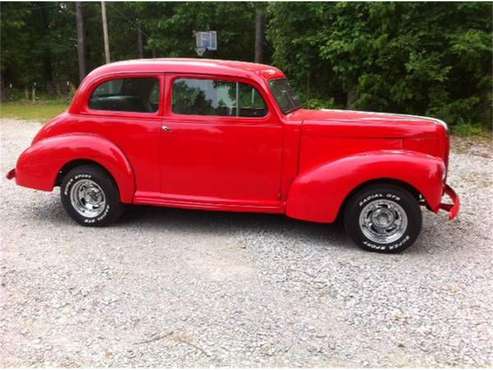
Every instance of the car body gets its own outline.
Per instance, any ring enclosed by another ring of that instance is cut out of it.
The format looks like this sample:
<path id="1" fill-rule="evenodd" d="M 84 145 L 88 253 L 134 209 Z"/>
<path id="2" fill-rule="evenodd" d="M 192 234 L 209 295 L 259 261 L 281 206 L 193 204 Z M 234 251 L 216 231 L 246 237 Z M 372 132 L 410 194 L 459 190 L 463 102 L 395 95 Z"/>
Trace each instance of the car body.
<path id="1" fill-rule="evenodd" d="M 81 84 L 68 110 L 44 125 L 28 149 L 21 154 L 15 168 L 7 175 L 19 185 L 50 192 L 56 186 L 63 186 L 64 176 L 80 166 L 96 166 L 114 183 L 117 200 L 123 204 L 138 204 L 222 211 L 276 213 L 302 220 L 324 223 L 334 222 L 343 212 L 350 198 L 362 190 L 382 184 L 401 189 L 434 212 L 444 209 L 455 219 L 459 210 L 459 198 L 446 183 L 449 154 L 449 139 L 446 124 L 437 119 L 405 115 L 334 110 L 309 110 L 301 107 L 284 74 L 276 67 L 244 62 L 198 59 L 167 58 L 126 61 L 104 65 L 91 72 Z M 78 189 L 81 196 L 79 216 L 84 216 L 84 209 L 100 190 L 88 183 Z M 389 203 L 368 215 L 377 220 L 399 218 Z M 73 217 L 82 224 L 107 224 L 106 220 L 86 218 Z M 452 204 L 441 203 L 445 193 L 452 197 Z M 377 251 L 394 251 L 403 249 L 397 246 Z"/>

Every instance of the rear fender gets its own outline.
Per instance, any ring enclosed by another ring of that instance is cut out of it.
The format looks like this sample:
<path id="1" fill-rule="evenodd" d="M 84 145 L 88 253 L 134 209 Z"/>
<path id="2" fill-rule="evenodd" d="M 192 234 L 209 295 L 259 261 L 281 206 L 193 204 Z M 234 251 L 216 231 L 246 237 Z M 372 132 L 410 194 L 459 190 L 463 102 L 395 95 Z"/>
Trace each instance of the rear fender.
<path id="1" fill-rule="evenodd" d="M 18 185 L 50 192 L 56 184 L 58 174 L 66 164 L 78 160 L 86 160 L 96 162 L 110 173 L 116 182 L 120 192 L 121 201 L 127 203 L 132 202 L 135 189 L 135 181 L 132 169 L 127 159 L 121 150 L 113 143 L 97 135 L 89 134 L 66 134 L 47 138 L 36 142 L 21 154 L 16 165 L 16 181 Z"/>
<path id="2" fill-rule="evenodd" d="M 425 199 L 428 205 L 434 212 L 438 212 L 443 189 L 443 183 L 445 167 L 444 162 L 439 158 L 417 152 L 416 151 L 379 151 L 362 153 L 326 163 L 302 173 L 295 179 L 290 188 L 286 206 L 287 215 L 294 218 L 318 222 L 334 222 L 345 200 L 352 192 L 364 183 L 381 179 L 388 179 L 405 183 L 417 190 Z"/>

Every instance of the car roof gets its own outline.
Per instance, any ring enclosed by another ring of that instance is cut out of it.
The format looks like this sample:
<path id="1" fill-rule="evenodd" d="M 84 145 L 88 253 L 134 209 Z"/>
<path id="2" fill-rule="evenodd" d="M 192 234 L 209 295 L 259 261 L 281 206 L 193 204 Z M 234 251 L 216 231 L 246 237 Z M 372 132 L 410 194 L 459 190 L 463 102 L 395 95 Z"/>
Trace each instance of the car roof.
<path id="1" fill-rule="evenodd" d="M 107 64 L 100 67 L 91 72 L 89 76 L 93 77 L 104 74 L 122 72 L 165 72 L 188 73 L 207 73 L 247 77 L 254 75 L 259 75 L 267 79 L 280 78 L 285 77 L 281 70 L 275 67 L 263 64 L 239 61 L 213 59 L 191 58 L 155 58 L 153 59 L 141 59 L 121 61 Z"/>

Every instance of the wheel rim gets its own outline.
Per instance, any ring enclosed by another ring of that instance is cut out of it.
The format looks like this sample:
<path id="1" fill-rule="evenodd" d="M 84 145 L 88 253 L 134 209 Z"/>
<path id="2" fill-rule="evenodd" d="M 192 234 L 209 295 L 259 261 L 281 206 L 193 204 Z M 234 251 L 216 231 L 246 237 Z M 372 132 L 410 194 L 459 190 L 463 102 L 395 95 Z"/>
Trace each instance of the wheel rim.
<path id="1" fill-rule="evenodd" d="M 391 200 L 379 199 L 381 200 L 374 200 L 367 204 L 360 213 L 359 224 L 361 230 L 365 237 L 366 237 L 373 242 L 381 244 L 387 244 L 392 243 L 400 239 L 406 231 L 408 223 L 407 215 L 403 208 L 397 203 Z"/>
<path id="2" fill-rule="evenodd" d="M 95 182 L 88 179 L 81 179 L 74 183 L 70 191 L 70 199 L 72 207 L 83 217 L 94 218 L 100 215 L 106 207 L 106 199 L 103 189 Z"/>

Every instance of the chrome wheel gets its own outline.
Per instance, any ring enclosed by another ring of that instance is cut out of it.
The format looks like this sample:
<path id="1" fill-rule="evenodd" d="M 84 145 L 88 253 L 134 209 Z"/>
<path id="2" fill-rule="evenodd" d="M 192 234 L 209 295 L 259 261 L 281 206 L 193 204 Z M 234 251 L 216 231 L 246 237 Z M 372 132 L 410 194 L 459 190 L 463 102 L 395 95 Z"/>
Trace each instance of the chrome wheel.
<path id="1" fill-rule="evenodd" d="M 376 243 L 383 244 L 387 244 L 392 243 L 400 239 L 406 231 L 408 224 L 408 219 L 405 211 L 399 204 L 391 200 L 383 199 L 379 199 L 369 202 L 362 210 L 359 219 L 359 225 L 362 232 L 366 238 Z"/>
<path id="2" fill-rule="evenodd" d="M 76 180 L 70 190 L 70 201 L 73 208 L 81 215 L 88 218 L 94 218 L 100 215 L 104 211 L 106 204 L 106 198 L 104 192 L 100 186 L 92 180 L 86 179 Z"/>

